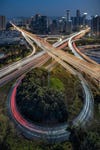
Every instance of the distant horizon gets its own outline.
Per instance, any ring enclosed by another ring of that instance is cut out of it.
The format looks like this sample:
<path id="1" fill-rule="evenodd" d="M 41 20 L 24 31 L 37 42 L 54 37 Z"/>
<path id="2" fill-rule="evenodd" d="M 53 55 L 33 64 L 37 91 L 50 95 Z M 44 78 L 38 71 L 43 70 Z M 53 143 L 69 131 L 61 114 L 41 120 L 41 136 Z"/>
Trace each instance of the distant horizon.
<path id="1" fill-rule="evenodd" d="M 16 0 L 18 1 L 10 0 L 1 0 L 0 3 L 0 14 L 6 16 L 7 18 L 18 17 L 22 16 L 25 17 L 29 17 L 33 16 L 38 13 L 42 14 L 40 15 L 50 16 L 54 16 L 58 17 L 60 16 L 64 16 L 66 15 L 66 11 L 68 8 L 71 12 L 71 16 L 75 16 L 76 15 L 76 11 L 78 8 L 81 12 L 82 13 L 87 12 L 89 16 L 91 16 L 100 15 L 100 0 L 81 0 L 76 0 L 73 4 L 73 0 L 53 0 L 55 1 L 49 0 L 45 0 L 41 2 L 41 0 Z"/>
<path id="2" fill-rule="evenodd" d="M 23 17 L 23 18 L 29 18 L 35 16 L 36 14 L 39 14 L 43 16 L 47 16 L 47 17 L 66 17 L 66 10 L 65 13 L 63 15 L 47 15 L 47 14 L 43 14 L 44 13 L 36 12 L 37 13 L 31 14 L 31 15 L 27 15 L 26 17 L 25 15 L 18 15 L 18 16 L 7 16 L 7 15 L 0 13 L 0 16 L 6 16 L 6 18 L 10 19 L 9 18 L 20 18 L 20 17 Z M 97 15 L 100 16 L 100 14 L 96 13 L 95 14 L 91 15 L 90 14 L 86 12 L 87 13 L 87 16 L 90 16 L 91 17 L 91 16 L 95 16 Z M 75 17 L 76 16 L 76 10 L 75 13 L 71 14 L 71 17 Z M 85 11 L 81 13 L 81 17 L 85 12 Z M 79 9 L 81 11 L 81 10 Z M 66 9 L 67 10 L 67 9 Z M 77 9 L 76 9 L 77 10 Z M 71 11 L 71 10 L 70 10 Z"/>
<path id="3" fill-rule="evenodd" d="M 0 16 L 5 16 L 7 20 L 12 19 L 16 18 L 14 19 L 19 18 L 30 18 L 36 15 L 36 14 L 40 14 L 42 16 L 47 16 L 49 18 L 56 18 L 67 17 L 65 15 L 59 16 L 53 16 L 55 15 L 51 16 L 39 13 L 36 13 L 30 16 L 14 16 L 8 17 L 2 14 L 0 14 Z M 75 15 L 71 15 L 71 17 L 75 17 Z M 91 16 L 95 16 L 97 15 L 93 15 Z M 90 19 L 90 17 L 87 18 Z M 83 15 L 82 13 L 81 16 Z M 100 16 L 99 14 L 98 16 Z"/>

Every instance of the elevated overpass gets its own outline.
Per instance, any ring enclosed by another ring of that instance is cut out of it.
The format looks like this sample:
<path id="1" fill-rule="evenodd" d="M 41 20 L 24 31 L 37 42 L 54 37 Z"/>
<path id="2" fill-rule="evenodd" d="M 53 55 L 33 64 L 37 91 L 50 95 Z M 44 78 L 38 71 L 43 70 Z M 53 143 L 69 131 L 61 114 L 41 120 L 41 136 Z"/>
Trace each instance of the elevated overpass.
<path id="1" fill-rule="evenodd" d="M 19 85 L 20 81 L 20 80 L 13 85 L 15 86 L 11 89 L 11 91 L 8 97 L 8 104 L 10 108 L 10 113 L 12 116 L 14 120 L 25 136 L 29 138 L 34 138 L 32 137 L 39 138 L 44 137 L 50 141 L 52 140 L 61 141 L 66 140 L 67 137 L 68 139 L 69 134 L 66 129 L 68 126 L 68 124 L 67 123 L 63 125 L 53 128 L 41 128 L 40 126 L 38 127 L 33 124 L 33 125 L 28 122 L 23 118 L 22 117 L 19 113 L 16 108 L 16 98 L 15 100 L 17 87 Z M 80 74 L 78 75 L 81 81 L 84 93 L 84 106 L 80 114 L 73 120 L 73 124 L 74 126 L 78 126 L 80 122 L 83 125 L 88 121 L 91 116 L 92 118 L 93 108 L 93 100 L 91 92 L 89 89 L 88 85 L 85 82 L 81 75 Z M 25 32 L 19 31 L 23 33 L 23 37 L 25 35 L 27 40 L 27 36 L 36 42 L 41 48 L 45 47 L 45 51 L 51 56 L 58 62 L 64 65 L 65 64 L 69 66 L 71 69 L 72 64 L 68 62 L 70 61 L 68 60 L 75 60 L 73 59 L 77 57 L 75 57 L 72 55 L 67 55 L 68 63 L 67 60 L 65 62 L 66 55 L 63 59 L 62 57 L 64 53 L 62 54 L 60 50 L 54 48 L 46 42 L 37 37 L 35 38 L 31 37 L 31 35 L 27 35 Z M 41 61 L 40 59 L 40 63 L 41 65 Z M 76 72 L 75 70 L 72 72 Z M 58 53 L 59 55 L 56 54 Z M 54 54 L 53 52 L 54 50 Z M 60 56 L 61 54 L 61 58 Z M 73 68 L 74 70 L 74 67 Z"/>
<path id="2" fill-rule="evenodd" d="M 100 66 L 99 64 L 95 64 L 87 62 L 70 54 L 62 51 L 61 49 L 53 47 L 52 45 L 45 41 L 41 38 L 34 34 L 28 32 L 18 27 L 13 24 L 12 24 L 19 32 L 23 33 L 31 39 L 40 47 L 44 50 L 50 55 L 59 63 L 58 59 L 56 58 L 60 58 L 59 59 L 64 61 L 65 62 L 69 65 L 71 66 L 78 71 L 84 73 L 90 77 L 99 85 L 100 83 Z M 76 34 L 77 37 L 83 36 L 85 33 L 89 31 L 89 29 L 85 29 L 87 30 L 83 30 Z M 74 37 L 75 39 L 75 34 Z"/>

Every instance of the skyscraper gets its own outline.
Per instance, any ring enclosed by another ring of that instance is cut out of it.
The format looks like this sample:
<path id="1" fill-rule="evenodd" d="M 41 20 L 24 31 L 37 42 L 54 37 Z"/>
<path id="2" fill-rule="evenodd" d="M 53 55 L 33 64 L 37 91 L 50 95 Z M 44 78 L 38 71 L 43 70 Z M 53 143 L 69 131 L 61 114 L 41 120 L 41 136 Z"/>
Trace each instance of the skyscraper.
<path id="1" fill-rule="evenodd" d="M 79 31 L 81 23 L 81 14 L 79 9 L 77 9 L 76 12 L 76 30 Z"/>
<path id="2" fill-rule="evenodd" d="M 87 13 L 84 13 L 83 16 L 83 25 L 86 26 L 87 24 Z"/>
<path id="3" fill-rule="evenodd" d="M 48 20 L 47 16 L 41 16 L 40 14 L 36 14 L 32 19 L 31 24 L 31 28 L 33 31 L 33 33 L 40 34 L 47 34 L 48 30 Z"/>
<path id="4" fill-rule="evenodd" d="M 66 10 L 66 16 L 67 14 L 66 23 L 66 33 L 69 34 L 72 32 L 72 23 L 70 15 L 70 10 Z"/>
<path id="5" fill-rule="evenodd" d="M 70 21 L 70 10 L 66 10 L 66 14 L 67 16 L 66 20 L 67 22 Z"/>
<path id="6" fill-rule="evenodd" d="M 77 9 L 76 12 L 76 17 L 81 17 L 81 14 L 79 9 Z"/>
<path id="7" fill-rule="evenodd" d="M 96 36 L 100 36 L 100 16 L 94 16 L 96 17 L 92 17 L 91 24 L 92 31 Z"/>
<path id="8" fill-rule="evenodd" d="M 5 30 L 6 28 L 6 17 L 4 16 L 0 16 L 0 30 Z"/>

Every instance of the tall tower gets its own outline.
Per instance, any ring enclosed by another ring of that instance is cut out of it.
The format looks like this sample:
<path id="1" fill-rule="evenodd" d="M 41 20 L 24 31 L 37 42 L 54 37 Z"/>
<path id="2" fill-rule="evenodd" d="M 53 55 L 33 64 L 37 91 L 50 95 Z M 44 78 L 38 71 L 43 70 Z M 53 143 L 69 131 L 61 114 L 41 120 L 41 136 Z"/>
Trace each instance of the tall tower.
<path id="1" fill-rule="evenodd" d="M 70 20 L 70 10 L 66 10 L 67 19 L 66 17 L 67 20 L 65 21 L 69 22 Z"/>
<path id="2" fill-rule="evenodd" d="M 79 17 L 77 18 L 81 17 L 81 14 L 79 9 L 77 9 L 76 12 L 76 17 Z"/>
<path id="3" fill-rule="evenodd" d="M 83 25 L 86 26 L 87 22 L 87 18 L 86 20 L 87 16 L 87 13 L 84 13 L 83 16 Z"/>
<path id="4" fill-rule="evenodd" d="M 0 30 L 5 30 L 6 28 L 6 17 L 4 16 L 0 16 Z"/>
<path id="5" fill-rule="evenodd" d="M 95 15 L 97 16 L 93 17 L 92 18 L 92 34 L 93 32 L 96 36 L 100 36 L 100 16 Z"/>
<path id="6" fill-rule="evenodd" d="M 72 23 L 70 15 L 70 10 L 66 10 L 67 17 L 66 20 L 66 33 L 69 34 L 72 32 Z"/>
<path id="7" fill-rule="evenodd" d="M 76 30 L 79 31 L 80 29 L 81 21 L 81 17 L 80 10 L 78 8 L 76 11 Z"/>

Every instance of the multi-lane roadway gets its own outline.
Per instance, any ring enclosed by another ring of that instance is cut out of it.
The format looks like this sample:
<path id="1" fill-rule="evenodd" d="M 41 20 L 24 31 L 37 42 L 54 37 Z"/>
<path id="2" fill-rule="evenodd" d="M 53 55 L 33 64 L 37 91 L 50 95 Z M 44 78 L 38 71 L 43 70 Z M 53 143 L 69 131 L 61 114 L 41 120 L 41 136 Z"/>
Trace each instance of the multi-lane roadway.
<path id="1" fill-rule="evenodd" d="M 66 53 L 59 49 L 55 48 L 42 39 L 38 37 L 37 36 L 30 33 L 17 27 L 13 24 L 12 24 L 17 30 L 23 33 L 30 38 L 35 42 L 36 42 L 37 45 L 43 49 L 50 55 L 52 55 L 53 58 L 58 62 L 59 62 L 57 58 L 57 57 L 61 60 L 65 61 L 67 64 L 71 66 L 77 70 L 81 72 L 83 72 L 88 75 L 99 85 L 100 79 L 100 65 L 98 64 L 90 63 L 83 60 L 79 58 L 77 58 L 78 56 L 76 57 L 70 54 Z M 76 37 L 79 37 L 85 34 L 85 33 L 89 31 L 89 29 L 85 29 L 87 30 L 82 30 L 82 31 L 76 34 Z M 71 44 L 71 40 L 70 42 L 70 46 L 72 46 Z M 75 35 L 73 36 L 75 37 Z M 73 47 L 72 48 L 73 50 Z"/>
<path id="2" fill-rule="evenodd" d="M 9 74 L 8 74 L 2 78 L 0 80 L 0 87 L 4 85 L 10 81 L 18 77 L 24 73 L 25 73 L 31 69 L 37 66 L 37 67 L 41 66 L 47 62 L 50 58 L 50 56 L 44 52 L 43 51 L 39 53 L 35 55 L 34 54 L 34 58 L 33 56 L 31 61 L 31 58 L 30 61 L 28 63 L 24 63 L 26 64 L 22 66 L 22 64 L 19 68 L 19 66 L 16 67 L 15 65 L 16 69 L 12 70 L 14 71 L 12 72 Z M 7 68 L 8 70 L 10 69 L 8 68 Z"/>
<path id="3" fill-rule="evenodd" d="M 28 40 L 26 41 L 32 46 L 32 50 L 33 49 L 31 54 L 25 58 L 22 59 L 14 63 L 13 63 L 10 65 L 6 67 L 0 69 L 0 78 L 1 78 L 14 71 L 15 70 L 16 70 L 23 66 L 27 64 L 31 61 L 34 60 L 35 57 L 38 57 L 36 56 L 34 56 L 34 55 L 36 51 L 35 47 L 32 43 L 31 45 L 32 42 L 28 37 L 24 39 Z M 42 53 L 38 54 L 41 55 L 41 54 Z"/>
<path id="4" fill-rule="evenodd" d="M 33 137 L 37 138 L 41 138 L 41 137 L 50 141 L 51 140 L 63 141 L 64 140 L 68 138 L 69 134 L 70 133 L 66 131 L 66 129 L 68 125 L 67 123 L 54 128 L 49 128 L 37 126 L 33 124 L 31 124 L 25 120 L 22 116 L 21 117 L 18 111 L 17 113 L 16 105 L 16 101 L 15 97 L 18 84 L 19 86 L 20 81 L 20 79 L 14 86 L 11 91 L 9 97 L 8 95 L 9 102 L 9 106 L 11 113 L 11 114 L 13 118 L 16 122 L 17 124 L 26 136 L 31 138 Z M 70 66 L 56 55 L 54 54 L 56 53 L 50 53 L 52 52 L 48 51 L 48 54 L 52 57 L 63 66 L 67 69 L 74 74 L 77 74 L 81 81 L 83 89 L 84 95 L 84 104 L 83 108 L 81 112 L 73 121 L 73 125 L 76 126 L 82 124 L 80 125 L 84 125 L 93 115 L 93 99 L 91 91 L 89 88 L 87 83 L 81 75 L 81 74 L 76 71 L 75 69 Z M 38 42 L 40 43 L 37 44 L 42 48 L 44 48 L 44 46 L 42 46 L 43 43 L 47 46 L 47 43 L 42 42 L 44 43 Z M 28 37 L 32 39 L 34 38 L 32 36 L 32 38 L 24 32 L 21 31 L 21 28 L 20 31 L 21 32 L 24 33 L 23 36 Z M 45 46 L 45 50 L 47 53 L 48 47 L 46 48 Z M 49 48 L 51 48 L 50 51 L 51 49 L 56 50 L 51 47 L 51 46 Z M 57 54 L 59 50 L 55 49 L 57 50 L 56 52 Z M 36 38 L 34 41 L 37 43 Z M 40 37 L 39 40 L 40 41 L 41 41 Z M 32 45 L 32 40 L 31 43 Z M 15 116 L 18 115 L 17 117 Z M 57 46 L 59 46 L 58 44 Z M 56 48 L 56 45 L 55 46 Z"/>

